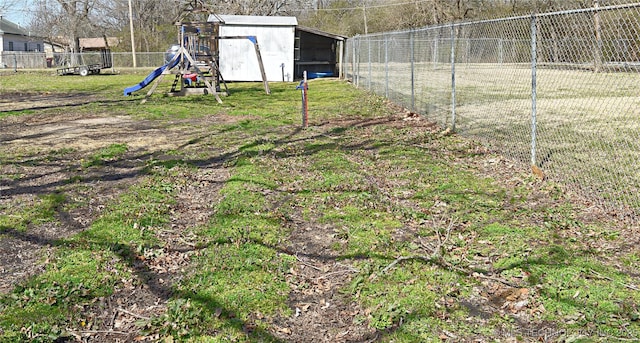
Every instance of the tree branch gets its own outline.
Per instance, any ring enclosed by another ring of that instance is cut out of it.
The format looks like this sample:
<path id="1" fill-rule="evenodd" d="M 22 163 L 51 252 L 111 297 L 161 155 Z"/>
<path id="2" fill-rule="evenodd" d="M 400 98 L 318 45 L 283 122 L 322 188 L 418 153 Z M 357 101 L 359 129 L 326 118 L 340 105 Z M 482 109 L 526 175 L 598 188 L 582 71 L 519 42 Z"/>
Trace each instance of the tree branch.
<path id="1" fill-rule="evenodd" d="M 490 276 L 475 272 L 453 265 L 445 260 L 444 257 L 445 245 L 449 242 L 454 224 L 455 220 L 451 219 L 444 233 L 441 233 L 440 230 L 436 230 L 437 245 L 432 247 L 421 241 L 422 247 L 426 250 L 430 250 L 430 255 L 422 255 L 402 256 L 397 258 L 381 270 L 379 274 L 373 273 L 369 278 L 369 280 L 373 280 L 379 276 L 385 274 L 399 263 L 410 260 L 421 260 L 427 263 L 435 264 L 448 270 L 460 273 L 466 276 L 485 279 L 501 283 L 510 287 L 519 288 L 519 286 L 501 278 Z"/>

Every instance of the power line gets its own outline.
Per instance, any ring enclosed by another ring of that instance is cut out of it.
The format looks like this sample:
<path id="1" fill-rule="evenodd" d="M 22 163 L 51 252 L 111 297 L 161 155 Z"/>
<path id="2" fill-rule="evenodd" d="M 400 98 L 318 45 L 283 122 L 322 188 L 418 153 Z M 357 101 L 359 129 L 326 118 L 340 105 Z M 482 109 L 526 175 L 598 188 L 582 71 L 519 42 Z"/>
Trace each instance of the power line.
<path id="1" fill-rule="evenodd" d="M 2 11 L 6 13 L 30 13 L 31 11 L 31 10 L 23 8 L 22 9 L 14 8 L 6 8 L 4 9 L 0 9 L 0 11 Z"/>
<path id="2" fill-rule="evenodd" d="M 415 1 L 389 4 L 369 5 L 364 6 L 368 9 L 377 8 L 385 8 L 399 6 L 423 3 L 427 2 L 432 0 L 417 0 Z M 341 11 L 358 10 L 362 10 L 363 6 L 356 7 L 350 7 L 330 8 L 308 9 L 302 9 L 292 10 L 293 12 L 314 11 Z"/>

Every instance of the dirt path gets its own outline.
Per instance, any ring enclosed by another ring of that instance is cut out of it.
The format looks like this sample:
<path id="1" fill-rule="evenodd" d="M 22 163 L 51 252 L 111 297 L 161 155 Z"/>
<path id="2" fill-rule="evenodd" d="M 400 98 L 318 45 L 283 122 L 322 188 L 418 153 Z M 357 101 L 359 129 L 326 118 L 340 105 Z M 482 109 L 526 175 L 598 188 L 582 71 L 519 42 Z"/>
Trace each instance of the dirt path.
<path id="1" fill-rule="evenodd" d="M 1 123 L 0 139 L 4 153 L 8 160 L 0 168 L 3 177 L 0 187 L 0 206 L 29 206 L 40 196 L 62 191 L 76 203 L 85 204 L 67 212 L 59 211 L 59 222 L 31 227 L 26 233 L 13 230 L 7 231 L 0 243 L 0 291 L 7 291 L 16 281 L 39 271 L 41 267 L 40 259 L 47 255 L 46 251 L 56 240 L 86 229 L 101 212 L 105 204 L 116 197 L 129 186 L 136 183 L 147 160 L 155 154 L 177 146 L 187 140 L 179 130 L 167 130 L 158 123 L 134 120 L 121 116 L 111 117 L 107 116 L 81 117 L 68 113 L 53 117 L 34 115 L 7 117 Z M 82 168 L 82 163 L 102 148 L 118 143 L 126 143 L 129 149 L 125 157 L 118 162 L 105 164 L 99 168 Z"/>

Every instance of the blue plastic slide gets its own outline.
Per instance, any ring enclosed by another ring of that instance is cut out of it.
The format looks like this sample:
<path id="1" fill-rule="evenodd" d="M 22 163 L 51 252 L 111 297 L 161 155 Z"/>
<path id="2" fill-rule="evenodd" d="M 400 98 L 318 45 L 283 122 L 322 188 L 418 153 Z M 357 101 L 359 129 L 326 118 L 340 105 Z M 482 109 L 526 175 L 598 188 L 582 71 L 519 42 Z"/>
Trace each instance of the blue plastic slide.
<path id="1" fill-rule="evenodd" d="M 166 69 L 170 69 L 174 67 L 180 60 L 175 58 L 166 64 L 156 69 L 149 74 L 143 81 L 138 84 L 124 89 L 124 95 L 127 96 L 134 92 L 142 89 L 149 85 L 154 80 L 162 74 Z"/>

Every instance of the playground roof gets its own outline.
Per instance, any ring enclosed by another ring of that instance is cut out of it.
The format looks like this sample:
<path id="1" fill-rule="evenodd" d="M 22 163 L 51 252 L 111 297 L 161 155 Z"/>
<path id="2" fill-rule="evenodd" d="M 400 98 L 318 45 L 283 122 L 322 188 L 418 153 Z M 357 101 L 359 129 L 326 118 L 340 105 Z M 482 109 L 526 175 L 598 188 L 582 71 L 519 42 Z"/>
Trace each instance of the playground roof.
<path id="1" fill-rule="evenodd" d="M 13 34 L 17 35 L 28 36 L 29 32 L 18 25 L 0 16 L 0 34 Z"/>
<path id="2" fill-rule="evenodd" d="M 207 21 L 214 22 L 218 22 L 223 25 L 257 26 L 297 26 L 298 23 L 296 17 L 282 16 L 256 16 L 234 15 L 210 15 Z M 221 18 L 222 22 L 219 22 Z"/>

